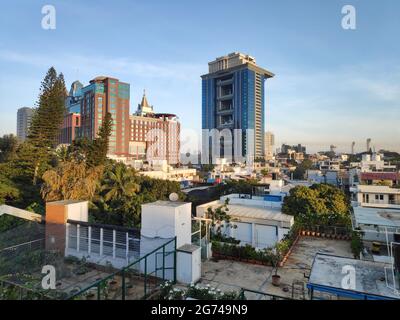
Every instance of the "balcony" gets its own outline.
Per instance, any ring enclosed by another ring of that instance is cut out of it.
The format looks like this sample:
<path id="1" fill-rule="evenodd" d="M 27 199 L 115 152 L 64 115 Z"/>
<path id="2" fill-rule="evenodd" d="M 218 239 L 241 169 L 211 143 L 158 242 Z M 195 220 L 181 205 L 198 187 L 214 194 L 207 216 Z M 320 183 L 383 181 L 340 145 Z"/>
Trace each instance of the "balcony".
<path id="1" fill-rule="evenodd" d="M 229 78 L 231 79 L 219 80 L 217 81 L 217 85 L 219 86 L 228 85 L 233 83 L 233 78 Z"/>
<path id="2" fill-rule="evenodd" d="M 232 101 L 226 100 L 224 101 L 220 101 L 218 105 L 217 113 L 220 114 L 229 114 L 233 113 L 233 106 Z"/>
<path id="3" fill-rule="evenodd" d="M 233 126 L 234 123 L 233 120 L 229 120 L 231 121 L 220 122 L 218 126 L 218 128 L 226 128 L 232 126 Z"/>
<path id="4" fill-rule="evenodd" d="M 228 85 L 230 84 L 226 85 L 222 85 L 218 88 L 217 92 L 218 92 L 217 98 L 220 100 L 232 99 L 233 97 L 233 86 L 232 84 Z"/>
<path id="5" fill-rule="evenodd" d="M 217 98 L 217 99 L 222 101 L 223 100 L 229 100 L 233 98 L 233 91 L 224 91 L 226 92 L 221 92 L 221 93 Z"/>

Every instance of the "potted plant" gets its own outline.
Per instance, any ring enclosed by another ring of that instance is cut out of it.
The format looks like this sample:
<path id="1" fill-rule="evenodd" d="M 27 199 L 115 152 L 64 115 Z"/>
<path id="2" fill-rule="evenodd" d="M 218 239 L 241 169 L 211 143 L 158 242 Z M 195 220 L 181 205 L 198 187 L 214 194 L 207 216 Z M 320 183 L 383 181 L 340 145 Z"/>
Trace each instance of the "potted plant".
<path id="1" fill-rule="evenodd" d="M 279 242 L 275 247 L 268 250 L 268 254 L 271 265 L 272 265 L 274 274 L 272 276 L 272 285 L 278 287 L 280 286 L 281 281 L 281 277 L 278 273 L 278 269 L 281 258 L 281 254 L 279 248 Z"/>
<path id="2" fill-rule="evenodd" d="M 116 291 L 118 288 L 118 281 L 114 279 L 112 279 L 109 283 L 109 287 L 110 291 Z"/>

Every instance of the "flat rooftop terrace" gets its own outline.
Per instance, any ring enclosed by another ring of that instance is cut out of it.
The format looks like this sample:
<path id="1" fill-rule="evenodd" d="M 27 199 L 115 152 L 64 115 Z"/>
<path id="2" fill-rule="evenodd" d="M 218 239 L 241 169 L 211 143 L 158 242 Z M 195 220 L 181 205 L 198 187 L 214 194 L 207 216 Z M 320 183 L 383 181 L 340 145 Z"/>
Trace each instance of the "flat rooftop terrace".
<path id="1" fill-rule="evenodd" d="M 400 210 L 392 209 L 370 208 L 358 207 L 354 207 L 354 215 L 355 221 L 357 225 L 371 225 L 385 227 L 396 228 L 400 228 Z"/>
<path id="2" fill-rule="evenodd" d="M 233 217 L 238 218 L 243 218 L 261 220 L 266 220 L 270 222 L 283 223 L 285 227 L 290 227 L 294 221 L 294 217 L 290 215 L 283 214 L 280 208 L 276 208 L 266 207 L 264 208 L 256 206 L 246 205 L 232 204 L 228 204 L 227 206 L 229 214 Z M 201 216 L 208 208 L 212 208 L 214 210 L 224 205 L 224 201 L 217 200 L 196 207 L 197 216 Z"/>
<path id="3" fill-rule="evenodd" d="M 386 284 L 384 267 L 389 265 L 379 262 L 361 260 L 318 253 L 315 257 L 312 267 L 309 280 L 308 287 L 318 291 L 327 292 L 331 292 L 340 296 L 346 296 L 356 298 L 366 297 L 372 299 L 376 297 L 400 299 L 400 296 L 395 294 Z M 355 270 L 355 288 L 351 289 L 342 288 L 342 280 L 345 275 L 342 271 L 344 267 L 353 266 Z"/>
<path id="4" fill-rule="evenodd" d="M 278 287 L 273 286 L 271 282 L 271 277 L 274 271 L 272 267 L 253 264 L 229 260 L 210 260 L 202 263 L 202 277 L 200 281 L 201 286 L 208 284 L 222 291 L 229 291 L 233 290 L 238 291 L 242 288 L 244 288 L 282 297 L 292 298 L 292 283 L 298 282 L 303 284 L 304 292 L 304 298 L 299 292 L 295 292 L 293 298 L 296 299 L 309 299 L 306 285 L 308 280 L 305 276 L 309 275 L 314 258 L 317 253 L 326 253 L 345 256 L 352 257 L 349 241 L 328 239 L 324 238 L 300 237 L 291 254 L 283 267 L 278 268 L 278 273 L 281 277 L 281 285 Z M 264 299 L 262 295 L 248 293 L 246 296 L 248 300 L 260 300 Z"/>

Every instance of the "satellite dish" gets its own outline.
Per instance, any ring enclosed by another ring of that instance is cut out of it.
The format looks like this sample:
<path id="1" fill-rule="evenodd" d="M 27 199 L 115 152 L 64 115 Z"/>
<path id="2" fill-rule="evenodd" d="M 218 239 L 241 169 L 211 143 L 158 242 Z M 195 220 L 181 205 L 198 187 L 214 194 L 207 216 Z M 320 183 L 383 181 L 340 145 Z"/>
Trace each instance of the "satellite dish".
<path id="1" fill-rule="evenodd" d="M 179 198 L 179 197 L 177 193 L 171 193 L 169 196 L 169 200 L 173 202 L 177 201 Z"/>

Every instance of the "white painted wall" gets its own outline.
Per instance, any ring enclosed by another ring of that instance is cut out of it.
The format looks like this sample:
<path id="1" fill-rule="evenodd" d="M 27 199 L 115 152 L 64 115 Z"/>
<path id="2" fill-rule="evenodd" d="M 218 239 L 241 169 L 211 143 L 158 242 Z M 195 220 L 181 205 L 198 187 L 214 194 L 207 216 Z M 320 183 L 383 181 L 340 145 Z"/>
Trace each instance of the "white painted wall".
<path id="1" fill-rule="evenodd" d="M 146 204 L 142 206 L 141 234 L 146 237 L 152 238 L 156 237 L 169 238 L 177 237 L 177 247 L 191 243 L 191 203 L 180 203 L 174 206 L 166 204 L 166 202 L 155 202 L 150 204 Z"/>
<path id="2" fill-rule="evenodd" d="M 254 224 L 254 229 L 255 247 L 260 249 L 274 246 L 278 239 L 277 238 L 277 230 L 275 226 L 270 226 L 258 224 Z"/>
<path id="3" fill-rule="evenodd" d="M 222 228 L 221 230 L 224 235 L 229 236 L 241 241 L 239 245 L 244 245 L 249 244 L 256 248 L 260 249 L 274 246 L 278 242 L 282 240 L 287 233 L 289 233 L 290 229 L 267 225 L 258 223 L 250 222 L 236 222 L 236 221 L 231 223 L 237 226 L 236 228 Z"/>
<path id="4" fill-rule="evenodd" d="M 177 281 L 183 283 L 188 284 L 197 282 L 201 277 L 201 249 L 199 246 L 196 251 L 192 252 L 188 252 L 178 251 L 177 254 Z"/>
<path id="5" fill-rule="evenodd" d="M 88 222 L 88 201 L 81 201 L 81 202 L 66 204 L 67 210 L 67 215 L 68 219 L 77 221 Z"/>

